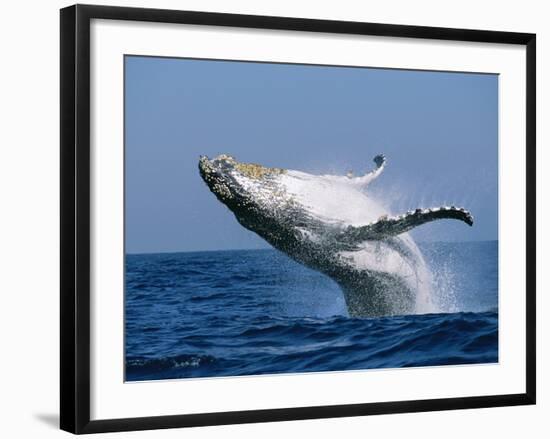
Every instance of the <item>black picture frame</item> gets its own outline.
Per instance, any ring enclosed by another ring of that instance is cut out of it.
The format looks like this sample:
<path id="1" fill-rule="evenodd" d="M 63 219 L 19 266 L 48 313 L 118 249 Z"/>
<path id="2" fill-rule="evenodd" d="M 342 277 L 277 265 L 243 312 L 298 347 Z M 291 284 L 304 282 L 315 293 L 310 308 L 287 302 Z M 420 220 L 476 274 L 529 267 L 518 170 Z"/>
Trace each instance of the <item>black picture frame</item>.
<path id="1" fill-rule="evenodd" d="M 60 335 L 60 428 L 77 434 L 152 429 L 337 417 L 536 404 L 536 323 L 535 319 L 536 283 L 536 185 L 536 115 L 536 34 L 352 22 L 200 12 L 102 6 L 75 5 L 60 10 L 60 58 L 61 204 L 61 265 L 60 306 L 61 310 Z M 526 294 L 526 392 L 516 394 L 325 406 L 143 417 L 137 418 L 90 420 L 90 148 L 90 23 L 91 19 L 121 20 L 315 32 L 494 43 L 521 45 L 526 46 L 526 149 L 527 167 Z"/>

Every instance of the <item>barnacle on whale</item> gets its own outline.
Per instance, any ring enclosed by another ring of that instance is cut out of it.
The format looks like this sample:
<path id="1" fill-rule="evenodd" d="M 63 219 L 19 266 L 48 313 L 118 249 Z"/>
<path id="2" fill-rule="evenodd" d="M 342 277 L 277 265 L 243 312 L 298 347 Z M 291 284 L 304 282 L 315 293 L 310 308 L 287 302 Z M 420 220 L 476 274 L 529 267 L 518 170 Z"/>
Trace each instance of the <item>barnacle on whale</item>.
<path id="1" fill-rule="evenodd" d="M 281 174 L 285 172 L 285 170 L 280 168 L 271 168 L 265 167 L 261 165 L 250 163 L 236 163 L 235 168 L 244 175 L 250 178 L 259 179 L 269 175 L 276 175 Z"/>

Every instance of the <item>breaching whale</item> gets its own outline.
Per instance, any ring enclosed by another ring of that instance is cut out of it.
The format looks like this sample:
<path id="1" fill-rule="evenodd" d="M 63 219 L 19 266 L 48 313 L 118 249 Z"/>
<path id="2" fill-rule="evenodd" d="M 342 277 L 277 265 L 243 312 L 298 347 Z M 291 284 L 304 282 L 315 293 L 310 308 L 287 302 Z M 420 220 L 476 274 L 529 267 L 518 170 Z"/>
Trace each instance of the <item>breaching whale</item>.
<path id="1" fill-rule="evenodd" d="M 397 216 L 391 215 L 368 194 L 367 186 L 381 174 L 386 164 L 385 156 L 377 155 L 374 159 L 376 168 L 362 176 L 314 175 L 303 172 L 239 162 L 229 155 L 221 155 L 213 159 L 201 155 L 199 162 L 200 175 L 217 198 L 231 210 L 241 225 L 257 234 L 274 247 L 304 265 L 325 274 L 337 282 L 343 291 L 349 315 L 353 317 L 369 317 L 428 312 L 434 311 L 430 300 L 431 276 L 421 253 L 408 232 L 413 228 L 431 221 L 442 219 L 456 219 L 473 226 L 473 216 L 465 209 L 452 206 L 413 210 Z"/>

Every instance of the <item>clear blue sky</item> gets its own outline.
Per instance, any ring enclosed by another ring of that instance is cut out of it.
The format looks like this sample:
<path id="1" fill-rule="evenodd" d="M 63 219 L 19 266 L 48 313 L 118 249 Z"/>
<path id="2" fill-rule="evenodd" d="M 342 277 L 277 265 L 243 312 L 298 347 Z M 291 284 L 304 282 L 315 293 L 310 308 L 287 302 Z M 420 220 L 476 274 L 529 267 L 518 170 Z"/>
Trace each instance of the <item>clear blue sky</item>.
<path id="1" fill-rule="evenodd" d="M 371 187 L 377 197 L 383 198 L 395 213 L 418 207 L 446 204 L 462 205 L 473 212 L 475 220 L 473 229 L 459 222 L 443 221 L 418 227 L 412 234 L 418 241 L 465 241 L 498 239 L 498 75 L 273 64 L 141 57 L 126 57 L 125 87 L 126 171 L 125 201 L 126 251 L 130 253 L 255 248 L 267 247 L 261 239 L 238 224 L 232 213 L 213 196 L 199 176 L 197 162 L 200 155 L 231 154 L 241 161 L 318 173 L 342 173 L 351 168 L 357 173 L 372 167 L 372 156 L 383 152 L 389 161 L 385 172 Z"/>

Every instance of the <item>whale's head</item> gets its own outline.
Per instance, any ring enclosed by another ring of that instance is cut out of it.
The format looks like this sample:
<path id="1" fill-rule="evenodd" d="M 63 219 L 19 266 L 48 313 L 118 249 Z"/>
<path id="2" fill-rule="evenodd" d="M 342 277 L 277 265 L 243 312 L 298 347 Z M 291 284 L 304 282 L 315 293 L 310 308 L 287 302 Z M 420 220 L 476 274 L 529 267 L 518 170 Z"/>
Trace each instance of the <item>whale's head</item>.
<path id="1" fill-rule="evenodd" d="M 239 162 L 230 156 L 224 154 L 211 159 L 205 156 L 201 156 L 199 162 L 200 175 L 211 191 L 224 204 L 233 212 L 241 224 L 254 231 L 261 234 L 261 230 L 266 222 L 280 221 L 283 211 L 288 218 L 288 204 L 289 200 L 281 184 L 281 177 L 288 171 L 280 168 L 271 168 L 256 164 Z"/>
<path id="2" fill-rule="evenodd" d="M 200 175 L 213 193 L 232 210 L 254 206 L 258 201 L 272 196 L 277 177 L 284 173 L 285 169 L 271 168 L 256 164 L 239 162 L 229 155 L 222 154 L 212 159 L 201 155 L 199 162 Z"/>

